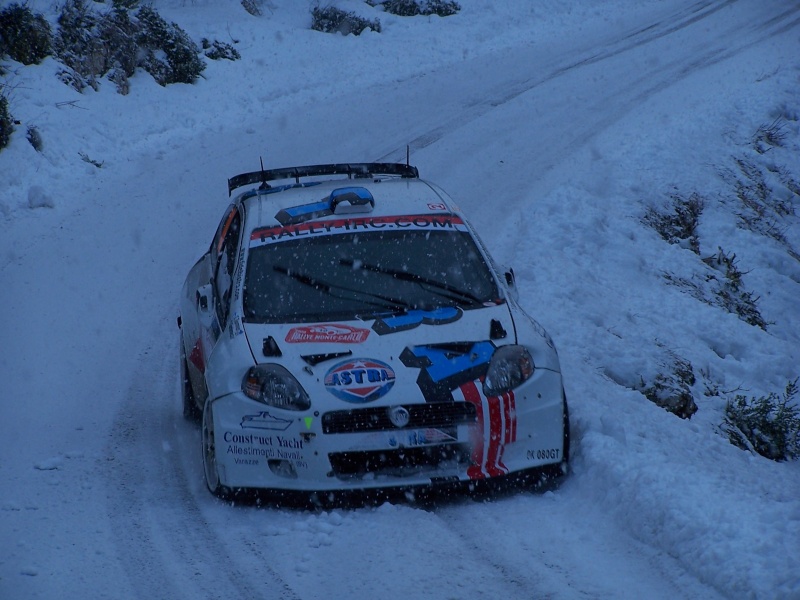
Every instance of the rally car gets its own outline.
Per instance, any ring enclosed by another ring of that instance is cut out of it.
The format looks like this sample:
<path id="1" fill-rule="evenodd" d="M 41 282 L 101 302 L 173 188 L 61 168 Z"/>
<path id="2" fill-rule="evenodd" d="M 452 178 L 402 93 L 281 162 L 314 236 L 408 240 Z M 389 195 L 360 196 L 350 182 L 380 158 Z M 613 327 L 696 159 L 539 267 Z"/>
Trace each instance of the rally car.
<path id="1" fill-rule="evenodd" d="M 192 267 L 183 285 L 178 322 L 181 330 L 180 355 L 184 416 L 201 422 L 202 458 L 207 488 L 222 498 L 245 490 L 324 492 L 447 486 L 516 478 L 530 482 L 565 474 L 569 456 L 569 424 L 567 404 L 556 347 L 544 329 L 518 306 L 512 270 L 499 271 L 469 223 L 450 197 L 437 186 L 420 178 L 416 167 L 400 163 L 355 163 L 293 167 L 243 173 L 228 180 L 229 197 L 237 188 L 247 187 L 226 209 L 207 252 Z"/>

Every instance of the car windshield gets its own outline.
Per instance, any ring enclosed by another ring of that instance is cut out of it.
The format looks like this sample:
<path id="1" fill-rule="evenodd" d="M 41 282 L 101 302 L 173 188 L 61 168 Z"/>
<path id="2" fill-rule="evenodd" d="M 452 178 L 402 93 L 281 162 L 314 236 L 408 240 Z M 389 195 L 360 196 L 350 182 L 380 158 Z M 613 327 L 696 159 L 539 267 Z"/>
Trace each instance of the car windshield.
<path id="1" fill-rule="evenodd" d="M 473 308 L 499 301 L 495 280 L 471 236 L 465 231 L 406 230 L 354 232 L 286 240 L 253 247 L 249 254 L 244 287 L 244 313 L 246 321 L 264 323 L 365 319 L 381 314 L 420 309 L 429 310 L 446 306 Z"/>

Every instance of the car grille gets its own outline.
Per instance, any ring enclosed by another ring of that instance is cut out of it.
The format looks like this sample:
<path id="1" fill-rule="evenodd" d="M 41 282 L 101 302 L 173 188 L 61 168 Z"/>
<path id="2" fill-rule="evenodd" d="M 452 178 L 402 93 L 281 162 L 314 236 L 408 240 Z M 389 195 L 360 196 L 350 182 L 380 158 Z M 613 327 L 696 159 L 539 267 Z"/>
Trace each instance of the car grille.
<path id="1" fill-rule="evenodd" d="M 404 429 L 435 428 L 445 428 L 477 422 L 477 414 L 475 405 L 467 402 L 436 402 L 438 403 L 416 404 L 402 406 L 409 412 L 409 421 Z M 342 410 L 325 413 L 322 418 L 323 434 L 351 433 L 394 430 L 398 428 L 390 421 L 389 410 L 395 407 L 370 407 L 347 410 Z"/>
<path id="2" fill-rule="evenodd" d="M 370 473 L 382 475 L 403 476 L 409 476 L 417 473 L 422 470 L 435 468 L 443 464 L 471 464 L 470 449 L 465 445 L 455 443 L 435 446 L 374 451 L 352 451 L 336 453 L 330 453 L 328 456 L 335 476 L 340 478 L 357 477 Z"/>

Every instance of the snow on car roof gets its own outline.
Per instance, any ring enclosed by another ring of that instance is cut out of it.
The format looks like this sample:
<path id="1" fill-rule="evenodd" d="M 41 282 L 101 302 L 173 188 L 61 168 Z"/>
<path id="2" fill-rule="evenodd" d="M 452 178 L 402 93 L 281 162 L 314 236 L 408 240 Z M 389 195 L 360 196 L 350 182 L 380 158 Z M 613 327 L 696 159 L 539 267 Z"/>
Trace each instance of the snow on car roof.
<path id="1" fill-rule="evenodd" d="M 248 209 L 249 229 L 268 226 L 286 226 L 303 222 L 341 219 L 344 215 L 355 218 L 426 214 L 450 214 L 457 211 L 451 203 L 424 180 L 407 178 L 392 177 L 380 179 L 346 178 L 322 181 L 313 181 L 274 187 L 264 190 L 256 189 L 247 191 L 239 197 Z M 347 202 L 337 203 L 340 198 L 346 198 Z"/>

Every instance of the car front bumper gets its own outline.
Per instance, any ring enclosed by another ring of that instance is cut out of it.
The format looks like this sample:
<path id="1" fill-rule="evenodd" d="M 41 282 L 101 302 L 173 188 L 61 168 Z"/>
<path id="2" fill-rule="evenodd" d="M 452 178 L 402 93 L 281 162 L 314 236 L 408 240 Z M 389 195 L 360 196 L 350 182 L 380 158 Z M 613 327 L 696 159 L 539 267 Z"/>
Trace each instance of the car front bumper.
<path id="1" fill-rule="evenodd" d="M 216 461 L 221 484 L 230 489 L 243 488 L 313 492 L 437 486 L 496 479 L 545 467 L 560 465 L 564 460 L 564 402 L 560 373 L 542 369 L 516 390 L 502 396 L 486 398 L 478 385 L 465 386 L 453 392 L 454 401 L 431 403 L 372 403 L 363 407 L 331 410 L 315 409 L 300 414 L 271 407 L 254 401 L 238 392 L 213 400 Z M 407 425 L 397 426 L 393 421 L 398 414 L 409 419 Z"/>

